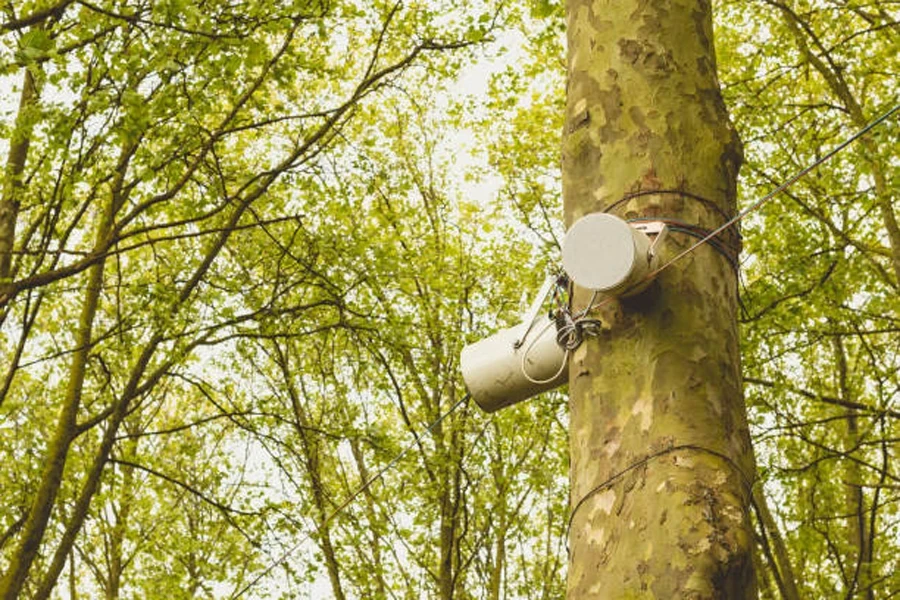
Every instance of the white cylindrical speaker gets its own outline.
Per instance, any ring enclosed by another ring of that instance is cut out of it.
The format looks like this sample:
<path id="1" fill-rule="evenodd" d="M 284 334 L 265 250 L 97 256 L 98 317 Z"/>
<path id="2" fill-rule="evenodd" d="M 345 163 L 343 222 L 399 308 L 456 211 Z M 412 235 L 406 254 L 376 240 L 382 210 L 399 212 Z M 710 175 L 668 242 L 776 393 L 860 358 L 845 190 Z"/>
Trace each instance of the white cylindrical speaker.
<path id="1" fill-rule="evenodd" d="M 621 219 L 607 213 L 592 213 L 583 217 L 573 224 L 564 237 L 562 253 L 563 269 L 576 284 L 587 289 L 615 296 L 628 296 L 642 291 L 651 281 L 646 277 L 651 270 L 650 238 Z"/>
<path id="2" fill-rule="evenodd" d="M 568 372 L 564 365 L 568 354 L 556 343 L 556 326 L 547 316 L 537 318 L 521 345 L 514 346 L 527 323 L 503 330 L 465 347 L 461 354 L 461 369 L 466 386 L 472 397 L 483 410 L 490 413 L 566 383 L 568 379 Z"/>

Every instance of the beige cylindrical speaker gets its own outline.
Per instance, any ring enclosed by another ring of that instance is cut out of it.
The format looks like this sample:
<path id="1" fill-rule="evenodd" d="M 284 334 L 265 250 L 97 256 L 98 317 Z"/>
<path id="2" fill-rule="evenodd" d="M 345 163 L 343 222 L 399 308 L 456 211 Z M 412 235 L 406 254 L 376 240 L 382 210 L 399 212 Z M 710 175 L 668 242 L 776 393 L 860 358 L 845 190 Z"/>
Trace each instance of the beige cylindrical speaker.
<path id="1" fill-rule="evenodd" d="M 555 324 L 547 316 L 537 318 L 520 345 L 516 344 L 528 322 L 503 330 L 465 347 L 461 354 L 461 369 L 466 386 L 472 397 L 485 412 L 493 412 L 543 392 L 551 390 L 567 382 L 568 374 L 564 364 L 568 354 L 557 344 Z"/>
<path id="2" fill-rule="evenodd" d="M 646 277 L 651 271 L 652 258 L 650 254 L 651 240 L 647 235 L 631 226 L 622 219 L 606 213 L 592 213 L 583 217 L 573 224 L 564 237 L 562 253 L 563 269 L 576 284 L 584 288 L 614 296 L 629 296 L 642 291 L 652 281 Z"/>

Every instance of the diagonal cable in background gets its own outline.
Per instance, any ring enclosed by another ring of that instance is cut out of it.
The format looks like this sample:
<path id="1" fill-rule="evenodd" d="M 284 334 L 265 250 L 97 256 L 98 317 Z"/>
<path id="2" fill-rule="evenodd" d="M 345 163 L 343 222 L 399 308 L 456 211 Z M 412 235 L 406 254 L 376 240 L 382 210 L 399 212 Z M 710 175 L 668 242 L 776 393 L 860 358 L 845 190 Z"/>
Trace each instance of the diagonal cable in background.
<path id="1" fill-rule="evenodd" d="M 691 253 L 702 245 L 709 243 L 720 234 L 768 202 L 816 168 L 822 165 L 863 136 L 884 122 L 900 110 L 900 104 L 896 104 L 890 109 L 883 113 L 868 124 L 821 157 L 792 176 L 773 190 L 741 211 L 722 225 L 715 229 L 659 267 L 651 271 L 643 278 L 641 282 L 652 279 L 675 263 Z M 613 296 L 609 296 L 594 305 L 593 300 L 583 312 L 585 314 L 611 302 L 616 298 Z"/>
<path id="2" fill-rule="evenodd" d="M 795 174 L 773 190 L 747 207 L 729 220 L 655 270 L 650 272 L 645 278 L 650 279 L 666 269 L 674 263 L 692 252 L 697 248 L 715 238 L 721 233 L 734 225 L 749 214 L 756 210 L 819 166 L 825 163 L 853 143 L 876 127 L 880 125 L 893 115 L 900 110 L 900 104 L 897 104 L 890 109 L 873 120 L 846 140 L 806 167 Z"/>

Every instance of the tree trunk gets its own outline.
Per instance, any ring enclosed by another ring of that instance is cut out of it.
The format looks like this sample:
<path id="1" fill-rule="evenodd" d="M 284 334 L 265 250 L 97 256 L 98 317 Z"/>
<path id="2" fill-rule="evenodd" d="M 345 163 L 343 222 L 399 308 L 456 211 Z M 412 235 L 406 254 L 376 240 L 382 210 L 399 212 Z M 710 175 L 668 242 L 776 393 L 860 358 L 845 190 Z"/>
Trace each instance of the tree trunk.
<path id="1" fill-rule="evenodd" d="M 31 139 L 34 118 L 29 113 L 38 102 L 39 90 L 31 69 L 25 68 L 19 107 L 15 126 L 11 139 L 0 199 L 0 284 L 8 283 L 11 277 L 12 254 L 15 244 L 15 233 L 20 205 L 20 196 L 23 188 L 22 179 Z"/>
<path id="2" fill-rule="evenodd" d="M 873 574 L 872 542 L 870 538 L 867 517 L 868 513 L 863 491 L 864 477 L 859 464 L 849 459 L 844 460 L 844 485 L 846 492 L 845 502 L 847 507 L 848 523 L 847 540 L 851 551 L 846 562 L 848 571 L 845 577 L 848 582 L 845 598 L 857 597 L 874 600 L 875 596 L 872 588 Z M 842 337 L 838 335 L 833 337 L 832 344 L 837 369 L 839 398 L 852 403 L 855 399 L 850 387 L 847 357 Z M 859 428 L 857 409 L 848 407 L 846 414 L 847 435 L 844 441 L 844 450 L 849 458 L 857 451 L 864 440 Z"/>
<path id="3" fill-rule="evenodd" d="M 762 486 L 755 486 L 753 492 L 753 498 L 759 525 L 763 549 L 766 555 L 781 596 L 782 600 L 800 600 L 800 595 L 798 590 L 793 568 L 784 539 L 772 514 Z"/>
<path id="4" fill-rule="evenodd" d="M 384 579 L 385 570 L 381 552 L 383 537 L 380 530 L 379 523 L 380 519 L 377 510 L 376 501 L 369 487 L 364 490 L 366 506 L 366 516 L 370 524 L 371 564 L 372 571 L 370 575 L 375 580 L 372 587 L 374 588 L 373 600 L 386 600 L 388 596 L 386 583 Z M 352 437 L 349 441 L 356 464 L 359 470 L 361 482 L 369 482 L 371 475 L 366 465 L 364 454 L 360 446 L 358 438 Z"/>
<path id="5" fill-rule="evenodd" d="M 135 504 L 136 498 L 134 467 L 130 465 L 121 465 L 121 482 L 117 500 L 117 509 L 113 510 L 112 520 L 107 553 L 108 579 L 104 590 L 106 600 L 115 600 L 119 598 L 123 580 L 124 571 L 128 563 L 125 553 L 125 541 L 130 522 L 131 511 Z M 129 460 L 134 460 L 138 458 L 138 446 L 140 437 L 135 437 L 128 440 L 123 446 L 123 457 Z"/>
<path id="6" fill-rule="evenodd" d="M 506 552 L 506 539 L 508 527 L 508 509 L 506 505 L 506 493 L 504 490 L 498 497 L 499 505 L 496 510 L 496 514 L 499 521 L 495 534 L 494 551 L 492 558 L 491 566 L 488 583 L 487 598 L 490 600 L 501 600 L 503 574 L 507 559 Z"/>
<path id="7" fill-rule="evenodd" d="M 460 567 L 458 560 L 459 541 L 461 481 L 460 456 L 458 444 L 458 432 L 451 428 L 448 433 L 448 439 L 445 443 L 443 423 L 435 427 L 436 454 L 439 465 L 436 471 L 439 475 L 440 495 L 440 520 L 439 524 L 440 538 L 440 560 L 438 574 L 438 588 L 440 600 L 452 600 L 455 593 L 456 583 Z"/>
<path id="8" fill-rule="evenodd" d="M 580 345 L 570 360 L 570 433 L 572 510 L 569 535 L 568 598 L 755 598 L 750 504 L 754 464 L 742 394 L 736 314 L 736 273 L 729 261 L 706 244 L 664 271 L 639 299 L 608 302 L 593 314 L 604 322 L 604 332 Z M 730 123 L 718 88 L 709 2 L 680 0 L 598 2 L 571 0 L 567 3 L 569 76 L 562 163 L 566 225 L 591 212 L 608 211 L 623 217 L 671 217 L 711 230 L 735 212 L 736 179 L 742 156 L 740 140 Z M 663 249 L 663 261 L 695 241 L 681 233 L 670 234 Z M 575 310 L 585 306 L 589 294 L 576 289 Z"/>
<path id="9" fill-rule="evenodd" d="M 273 345 L 277 362 L 282 374 L 284 383 L 289 396 L 294 417 L 293 426 L 302 444 L 302 453 L 299 457 L 305 464 L 315 507 L 316 539 L 324 556 L 333 596 L 337 600 L 345 600 L 340 570 L 340 563 L 332 539 L 332 535 L 329 524 L 329 502 L 322 478 L 324 470 L 322 465 L 320 445 L 314 435 L 309 434 L 311 427 L 298 390 L 294 383 L 289 357 L 290 349 L 281 347 L 276 341 Z M 300 384 L 305 396 L 306 392 L 302 380 Z"/>
<path id="10" fill-rule="evenodd" d="M 55 428 L 46 448 L 41 476 L 20 538 L 19 545 L 9 559 L 9 568 L 0 581 L 0 597 L 4 600 L 14 600 L 19 597 L 33 562 L 38 556 L 45 531 L 61 487 L 69 449 L 77 433 L 77 415 L 80 407 L 89 354 L 92 348 L 92 331 L 101 296 L 105 262 L 104 257 L 89 269 L 85 292 L 76 334 L 76 349 L 69 367 L 66 390 Z M 112 228 L 115 215 L 123 202 L 121 194 L 124 180 L 135 146 L 131 145 L 123 148 L 112 185 L 111 195 L 96 232 L 95 248 L 103 248 Z M 55 568 L 57 577 L 70 550 L 66 549 L 60 556 Z"/>

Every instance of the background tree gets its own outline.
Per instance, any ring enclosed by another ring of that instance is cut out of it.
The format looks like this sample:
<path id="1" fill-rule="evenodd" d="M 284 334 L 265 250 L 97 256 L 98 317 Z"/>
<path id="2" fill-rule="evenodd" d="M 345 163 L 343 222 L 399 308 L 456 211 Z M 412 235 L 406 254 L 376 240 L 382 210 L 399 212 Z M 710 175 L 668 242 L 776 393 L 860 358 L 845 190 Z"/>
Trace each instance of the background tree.
<path id="1" fill-rule="evenodd" d="M 169 564 L 170 587 L 215 593 L 219 586 L 240 583 L 260 541 L 268 499 L 256 503 L 232 461 L 239 438 L 217 427 L 224 423 L 242 433 L 240 416 L 204 385 L 213 372 L 234 366 L 208 361 L 241 339 L 295 337 L 311 333 L 298 326 L 301 318 L 323 330 L 344 320 L 346 288 L 319 272 L 314 250 L 321 243 L 305 235 L 301 208 L 314 208 L 322 183 L 316 157 L 333 146 L 360 106 L 417 63 L 449 75 L 454 63 L 426 55 L 466 47 L 483 38 L 497 11 L 490 6 L 462 15 L 394 4 L 363 6 L 309 2 L 256 6 L 252 12 L 226 4 L 179 5 L 109 3 L 20 6 L 7 21 L 6 71 L 23 73 L 20 106 L 12 128 L 2 204 L 2 310 L 5 360 L 4 415 L 10 499 L 4 530 L 5 569 L 0 588 L 4 597 L 49 596 L 64 567 L 75 565 L 90 523 L 103 517 L 112 529 L 106 567 L 93 555 L 87 562 L 100 586 L 113 596 L 121 586 L 123 528 L 128 528 L 130 498 L 111 499 L 111 517 L 103 513 L 103 489 L 111 487 L 121 465 L 122 477 L 147 476 L 192 504 L 177 513 L 187 520 L 183 539 L 165 538 L 184 550 L 165 556 L 183 563 L 186 580 L 180 582 Z M 246 545 L 224 564 L 211 558 L 227 547 L 208 547 L 224 524 L 242 535 Z M 163 445 L 142 444 L 140 454 L 129 459 L 120 447 L 167 429 Z M 346 44 L 350 38 L 366 49 L 366 60 L 345 60 L 359 50 Z"/>
<path id="2" fill-rule="evenodd" d="M 745 244 L 753 252 L 744 267 L 744 351 L 745 379 L 758 434 L 757 441 L 765 485 L 760 500 L 772 506 L 773 518 L 761 518 L 760 537 L 769 584 L 766 597 L 880 597 L 900 590 L 895 575 L 897 513 L 893 483 L 897 471 L 892 459 L 897 420 L 897 272 L 896 185 L 897 171 L 888 149 L 897 146 L 897 123 L 892 120 L 804 179 L 744 226 Z M 770 2 L 748 5 L 723 3 L 721 18 L 723 80 L 745 139 L 760 140 L 749 144 L 744 194 L 756 196 L 817 158 L 896 103 L 896 61 L 891 57 L 898 35 L 898 14 L 889 3 Z"/>

